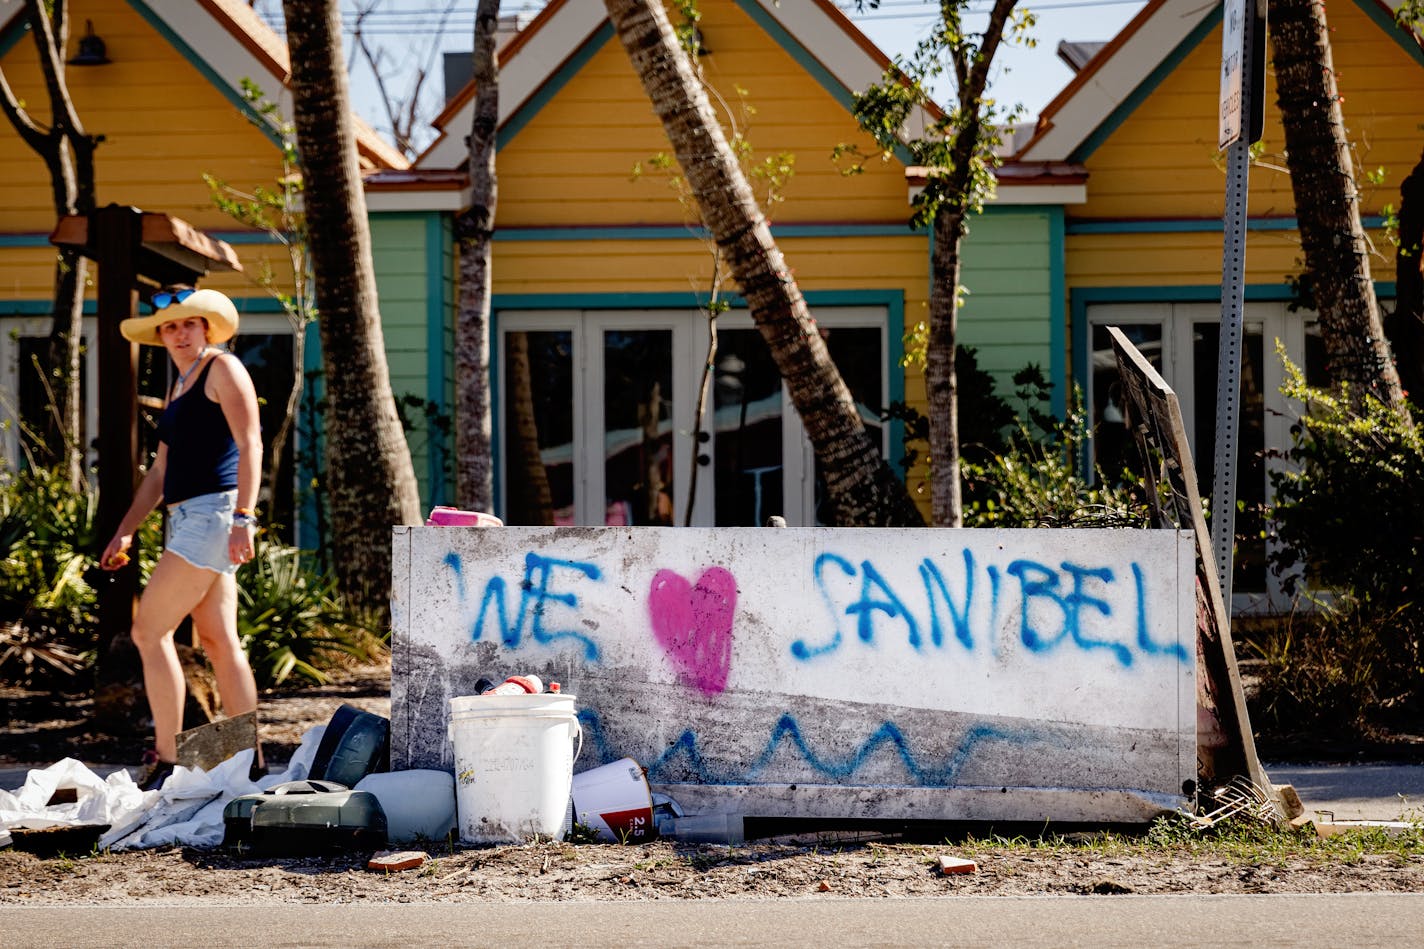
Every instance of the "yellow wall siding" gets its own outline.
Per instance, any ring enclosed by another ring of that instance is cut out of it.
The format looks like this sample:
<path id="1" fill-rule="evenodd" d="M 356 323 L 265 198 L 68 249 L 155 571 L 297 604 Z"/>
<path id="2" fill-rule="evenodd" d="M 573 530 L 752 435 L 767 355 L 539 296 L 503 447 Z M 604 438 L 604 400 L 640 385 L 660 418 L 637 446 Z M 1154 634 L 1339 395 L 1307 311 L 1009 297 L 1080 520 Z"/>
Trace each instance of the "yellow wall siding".
<path id="1" fill-rule="evenodd" d="M 1218 25 L 1086 161 L 1091 177 L 1089 203 L 1069 210 L 1074 218 L 1219 218 L 1223 209 L 1224 161 L 1216 150 L 1221 34 Z M 1398 183 L 1417 161 L 1423 143 L 1417 110 L 1418 92 L 1424 84 L 1424 70 L 1353 2 L 1329 6 L 1333 54 L 1348 129 L 1355 151 L 1358 173 L 1384 166 L 1390 175 L 1386 189 L 1365 189 L 1363 214 L 1378 214 L 1384 204 L 1398 201 Z M 1273 74 L 1268 68 L 1263 162 L 1251 170 L 1250 213 L 1254 216 L 1294 216 L 1289 176 L 1271 165 L 1284 167 L 1283 144 Z"/>
<path id="2" fill-rule="evenodd" d="M 689 215 L 670 197 L 665 176 L 646 167 L 651 156 L 672 151 L 621 45 L 612 37 L 500 152 L 500 218 L 503 227 L 544 226 L 681 224 Z M 908 220 L 909 210 L 902 164 L 875 164 L 870 174 L 844 178 L 830 158 L 838 143 L 853 141 L 868 149 L 869 143 L 845 108 L 733 3 L 715 3 L 704 7 L 702 30 L 712 54 L 703 59 L 705 74 L 740 122 L 743 118 L 736 90 L 740 83 L 755 114 L 746 119 L 745 133 L 758 159 L 788 151 L 795 156 L 795 173 L 785 189 L 786 202 L 768 210 L 771 219 L 783 222 L 871 221 L 883 223 Z M 642 180 L 632 181 L 633 167 L 642 162 L 645 170 Z"/>
<path id="3" fill-rule="evenodd" d="M 1068 286 L 1140 286 L 1215 285 L 1220 283 L 1222 237 L 1219 230 L 1189 233 L 1071 234 L 1073 222 L 1151 220 L 1187 218 L 1220 221 L 1224 203 L 1224 158 L 1215 148 L 1221 33 L 1218 25 L 1086 160 L 1090 175 L 1088 203 L 1071 208 L 1066 254 Z M 1424 86 L 1424 70 L 1353 2 L 1330 6 L 1331 40 L 1348 130 L 1355 149 L 1356 173 L 1362 184 L 1362 214 L 1379 215 L 1385 204 L 1398 203 L 1398 184 L 1418 160 L 1424 139 L 1417 113 L 1418 89 Z M 1295 211 L 1285 159 L 1273 74 L 1268 69 L 1264 153 L 1251 172 L 1249 205 L 1252 218 L 1291 218 Z M 1247 237 L 1247 284 L 1280 285 L 1300 268 L 1299 238 L 1294 231 L 1252 230 Z M 1376 280 L 1394 279 L 1393 251 L 1382 232 L 1370 233 L 1380 252 L 1370 262 Z M 1364 173 L 1385 167 L 1386 184 L 1374 188 L 1363 181 Z"/>
<path id="4" fill-rule="evenodd" d="M 195 68 L 153 30 L 126 2 L 75 0 L 70 4 L 72 22 L 79 24 L 92 17 L 113 62 L 100 67 L 67 69 L 66 77 L 80 118 L 89 134 L 105 136 L 95 157 L 98 204 L 118 203 L 173 214 L 203 229 L 229 229 L 233 223 L 214 208 L 200 174 L 212 173 L 243 189 L 274 181 L 280 172 L 279 151 Z M 49 233 L 55 220 L 45 167 L 6 123 L 0 138 L 0 233 Z M 47 100 L 32 41 L 26 35 L 5 54 L 2 65 L 14 89 L 43 118 L 47 118 Z M 83 31 L 76 30 L 71 38 L 72 48 Z"/>

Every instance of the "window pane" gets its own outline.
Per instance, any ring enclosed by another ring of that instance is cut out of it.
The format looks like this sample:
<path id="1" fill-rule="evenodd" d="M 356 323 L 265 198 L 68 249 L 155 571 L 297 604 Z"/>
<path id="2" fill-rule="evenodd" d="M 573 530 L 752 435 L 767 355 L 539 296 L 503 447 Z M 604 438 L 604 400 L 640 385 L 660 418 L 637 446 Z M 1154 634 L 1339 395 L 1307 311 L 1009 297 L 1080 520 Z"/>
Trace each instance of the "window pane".
<path id="1" fill-rule="evenodd" d="M 832 359 L 851 393 L 857 411 L 875 448 L 883 453 L 883 425 L 881 415 L 884 408 L 881 397 L 883 362 L 880 330 L 876 327 L 841 327 L 829 328 L 822 326 L 821 331 Z M 832 524 L 833 518 L 819 466 L 816 462 L 815 493 L 815 523 L 819 525 Z"/>
<path id="2" fill-rule="evenodd" d="M 575 523 L 574 499 L 573 402 L 573 335 L 567 331 L 508 332 L 505 337 L 505 463 L 506 507 L 504 520 L 510 525 L 571 525 Z"/>
<path id="3" fill-rule="evenodd" d="M 1266 493 L 1263 372 L 1264 362 L 1262 323 L 1248 321 L 1244 330 L 1236 471 L 1236 498 L 1238 505 L 1235 521 L 1236 551 L 1233 578 L 1234 593 L 1260 593 L 1266 589 L 1264 511 Z M 1216 393 L 1219 356 L 1219 325 L 1214 323 L 1198 323 L 1194 325 L 1195 441 L 1199 489 L 1205 493 L 1213 490 L 1216 447 Z"/>
<path id="4" fill-rule="evenodd" d="M 604 523 L 611 525 L 671 525 L 673 521 L 672 394 L 672 334 L 670 330 L 632 331 L 616 330 L 604 332 L 604 453 L 606 505 Z"/>
<path id="5" fill-rule="evenodd" d="M 717 526 L 762 526 L 769 516 L 784 514 L 784 489 L 782 446 L 782 393 L 780 376 L 759 331 L 755 329 L 720 330 L 713 378 L 715 521 Z"/>
<path id="6" fill-rule="evenodd" d="M 22 422 L 19 433 L 21 449 L 20 458 L 22 464 L 32 459 L 41 466 L 50 466 L 59 462 L 62 452 L 59 424 L 54 411 L 54 395 L 62 382 L 52 369 L 48 337 L 18 337 L 18 403 L 19 417 Z M 80 409 L 78 442 L 84 446 L 88 437 L 84 412 Z M 80 388 L 81 406 L 85 398 L 84 387 L 86 356 L 81 348 Z"/>
<path id="7" fill-rule="evenodd" d="M 243 333 L 228 345 L 242 361 L 251 376 L 258 397 L 263 446 L 263 483 L 271 493 L 270 510 L 264 513 L 267 521 L 276 528 L 284 544 L 294 541 L 294 496 L 295 418 L 285 436 L 280 467 L 275 484 L 267 484 L 273 441 L 286 419 L 287 404 L 294 378 L 292 337 L 287 333 L 273 334 Z"/>
<path id="8" fill-rule="evenodd" d="M 1125 468 L 1134 468 L 1139 464 L 1126 422 L 1123 400 L 1114 351 L 1106 325 L 1097 324 L 1092 326 L 1092 346 L 1090 372 L 1094 463 L 1108 481 L 1115 481 Z M 1160 324 L 1117 324 L 1118 328 L 1149 361 L 1158 372 L 1162 373 L 1162 328 Z"/>

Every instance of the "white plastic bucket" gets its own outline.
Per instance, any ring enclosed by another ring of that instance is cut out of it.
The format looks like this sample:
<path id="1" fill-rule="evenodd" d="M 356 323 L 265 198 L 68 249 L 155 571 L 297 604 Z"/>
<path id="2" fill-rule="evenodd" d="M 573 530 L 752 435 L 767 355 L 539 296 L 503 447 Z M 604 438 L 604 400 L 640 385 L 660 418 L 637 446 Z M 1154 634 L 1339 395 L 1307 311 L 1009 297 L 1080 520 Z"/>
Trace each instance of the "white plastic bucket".
<path id="1" fill-rule="evenodd" d="M 574 820 L 595 830 L 601 839 L 626 843 L 641 843 L 657 837 L 651 792 L 646 779 L 646 772 L 635 760 L 626 757 L 605 765 L 573 775 L 572 791 Z"/>
<path id="2" fill-rule="evenodd" d="M 451 697 L 449 732 L 454 751 L 459 840 L 469 843 L 518 843 L 534 835 L 556 836 L 564 830 L 571 792 L 575 737 L 582 741 L 572 695 L 556 693 Z"/>

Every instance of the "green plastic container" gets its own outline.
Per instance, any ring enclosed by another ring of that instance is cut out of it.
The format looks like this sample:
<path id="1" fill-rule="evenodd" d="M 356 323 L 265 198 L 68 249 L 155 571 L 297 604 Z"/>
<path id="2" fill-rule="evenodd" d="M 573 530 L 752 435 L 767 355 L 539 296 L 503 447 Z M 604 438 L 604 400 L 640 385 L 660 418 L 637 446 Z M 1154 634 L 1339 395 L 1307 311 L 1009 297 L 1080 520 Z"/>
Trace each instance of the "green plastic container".
<path id="1" fill-rule="evenodd" d="M 350 790 L 332 782 L 318 781 L 297 781 L 277 785 L 262 793 L 238 796 L 224 807 L 225 846 L 265 854 L 305 855 L 342 850 L 375 850 L 384 848 L 387 842 L 387 821 L 378 799 L 370 792 Z"/>

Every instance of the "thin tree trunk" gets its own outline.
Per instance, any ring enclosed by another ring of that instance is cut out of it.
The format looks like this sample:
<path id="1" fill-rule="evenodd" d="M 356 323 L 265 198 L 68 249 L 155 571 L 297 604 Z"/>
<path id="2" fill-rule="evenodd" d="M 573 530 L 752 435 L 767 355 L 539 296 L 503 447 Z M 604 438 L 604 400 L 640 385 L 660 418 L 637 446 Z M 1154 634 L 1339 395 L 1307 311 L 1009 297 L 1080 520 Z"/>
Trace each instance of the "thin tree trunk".
<path id="1" fill-rule="evenodd" d="M 456 235 L 459 242 L 459 303 L 456 330 L 456 455 L 457 497 L 461 507 L 481 511 L 493 511 L 492 430 L 490 379 L 490 330 L 492 283 L 491 254 L 497 202 L 496 154 L 499 96 L 495 38 L 499 17 L 499 0 L 479 0 L 475 26 L 473 64 L 476 98 L 470 139 L 469 172 L 472 204 L 456 218 Z"/>
<path id="2" fill-rule="evenodd" d="M 94 209 L 94 176 L 93 155 L 97 141 L 86 134 L 71 100 L 65 80 L 64 51 L 68 35 L 68 0 L 59 0 L 47 5 L 38 0 L 25 0 L 25 14 L 38 55 L 50 109 L 49 128 L 41 129 L 32 119 L 0 70 L 0 107 L 27 145 L 41 157 L 49 170 L 55 215 L 88 214 Z M 58 432 L 52 449 L 76 491 L 83 483 L 83 448 L 80 437 L 81 386 L 80 359 L 85 262 L 75 251 L 59 251 L 56 263 L 48 367 L 60 384 L 49 387 L 53 397 L 53 414 Z"/>
<path id="3" fill-rule="evenodd" d="M 939 527 L 961 527 L 963 515 L 957 398 L 956 351 L 961 239 L 965 231 L 965 215 L 963 206 L 945 202 L 936 213 L 934 224 L 934 241 L 925 374 L 928 415 L 932 525 Z"/>
<path id="4" fill-rule="evenodd" d="M 770 228 L 724 136 L 694 70 L 680 47 L 660 0 L 605 0 L 609 15 L 674 149 L 706 227 L 723 253 L 786 384 L 812 444 L 834 508 L 836 524 L 872 526 L 923 525 L 923 519 L 864 427 L 849 391 L 835 367 L 799 289 L 771 235 Z"/>
<path id="5" fill-rule="evenodd" d="M 392 394 L 379 312 L 368 221 L 360 176 L 347 80 L 341 46 L 341 24 L 337 0 L 283 0 L 292 69 L 291 86 L 325 370 L 327 470 L 336 574 L 349 606 L 383 617 L 388 609 L 393 525 L 419 523 L 419 501 L 413 467 Z"/>
<path id="6" fill-rule="evenodd" d="M 1398 376 L 1385 339 L 1368 258 L 1368 246 L 1359 211 L 1359 199 L 1336 82 L 1324 6 L 1316 0 L 1271 0 L 1270 35 L 1289 168 L 1307 272 L 1311 275 L 1332 382 L 1349 385 L 1351 401 L 1358 405 L 1368 394 L 1407 413 Z"/>

